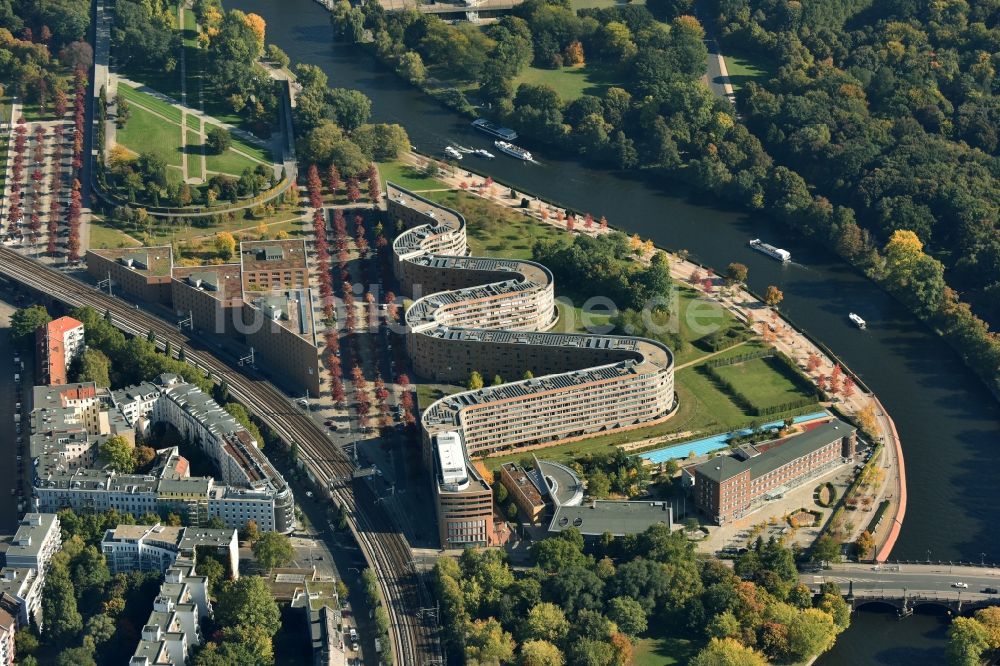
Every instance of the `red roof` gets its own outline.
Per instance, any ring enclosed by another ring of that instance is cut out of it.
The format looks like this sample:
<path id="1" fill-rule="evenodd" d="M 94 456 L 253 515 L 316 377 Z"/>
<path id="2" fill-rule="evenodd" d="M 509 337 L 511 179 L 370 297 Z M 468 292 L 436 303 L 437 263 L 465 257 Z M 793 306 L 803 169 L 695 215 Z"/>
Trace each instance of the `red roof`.
<path id="1" fill-rule="evenodd" d="M 53 334 L 58 334 L 60 337 L 70 330 L 83 326 L 82 322 L 68 316 L 63 316 L 48 323 L 48 328 L 50 339 Z"/>

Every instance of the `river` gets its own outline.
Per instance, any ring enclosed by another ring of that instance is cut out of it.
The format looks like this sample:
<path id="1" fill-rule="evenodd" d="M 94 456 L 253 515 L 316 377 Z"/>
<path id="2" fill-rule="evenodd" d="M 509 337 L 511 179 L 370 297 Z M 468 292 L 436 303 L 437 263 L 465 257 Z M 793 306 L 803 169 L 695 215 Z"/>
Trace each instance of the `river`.
<path id="1" fill-rule="evenodd" d="M 1000 467 L 1000 409 L 983 385 L 965 368 L 959 357 L 887 294 L 829 252 L 796 237 L 766 219 L 718 206 L 713 201 L 652 187 L 634 179 L 583 166 L 524 143 L 540 163 L 527 165 L 501 155 L 489 162 L 467 158 L 474 167 L 498 180 L 579 211 L 607 217 L 611 225 L 670 249 L 686 249 L 701 262 L 720 270 L 733 260 L 748 265 L 750 288 L 762 294 L 771 283 L 784 291 L 783 312 L 833 350 L 874 390 L 894 419 L 902 441 L 907 469 L 909 500 L 905 523 L 892 555 L 901 559 L 950 559 L 1000 561 L 1000 531 L 992 527 L 1000 515 L 1000 498 L 993 475 Z M 424 153 L 439 153 L 449 141 L 493 150 L 492 141 L 470 128 L 468 120 L 431 101 L 364 54 L 331 45 L 328 13 L 312 0 L 229 0 L 227 6 L 259 14 L 267 21 L 267 40 L 285 50 L 294 62 L 316 64 L 328 74 L 331 86 L 359 89 L 373 100 L 373 121 L 404 125 L 414 145 Z M 919 615 L 900 622 L 877 613 L 861 613 L 820 665 L 933 663 L 943 661 L 942 619 Z M 760 237 L 790 251 L 795 261 L 785 266 L 747 248 L 747 239 Z M 857 331 L 846 318 L 852 310 L 868 321 L 868 331 Z"/>

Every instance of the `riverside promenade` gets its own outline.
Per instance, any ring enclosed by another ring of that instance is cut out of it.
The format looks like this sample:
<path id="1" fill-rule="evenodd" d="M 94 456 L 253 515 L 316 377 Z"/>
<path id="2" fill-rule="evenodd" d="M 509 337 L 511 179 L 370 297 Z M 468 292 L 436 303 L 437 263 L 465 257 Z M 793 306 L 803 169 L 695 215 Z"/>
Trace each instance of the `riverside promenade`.
<path id="1" fill-rule="evenodd" d="M 770 344 L 793 360 L 814 382 L 830 376 L 838 365 L 843 375 L 855 377 L 848 368 L 782 315 L 777 308 L 769 307 L 742 284 L 724 288 L 722 276 L 709 267 L 701 266 L 687 258 L 686 253 L 665 251 L 669 254 L 672 277 L 700 291 L 704 298 L 716 301 L 761 334 Z M 873 508 L 886 499 L 890 503 L 884 518 L 873 535 L 875 544 L 874 559 L 881 562 L 887 559 L 898 537 L 906 510 L 906 479 L 902 448 L 894 423 L 876 396 L 865 389 L 863 382 L 858 381 L 852 397 L 835 396 L 831 404 L 854 417 L 866 410 L 874 415 L 876 437 L 883 445 L 878 464 L 885 472 L 883 482 L 873 492 Z M 518 191 L 462 167 L 455 168 L 428 157 L 411 152 L 402 157 L 405 163 L 418 166 L 434 160 L 440 167 L 437 179 L 444 182 L 450 190 L 463 191 L 509 208 L 540 222 L 566 230 L 568 210 Z M 868 514 L 857 513 L 857 521 L 844 541 L 855 540 L 868 524 Z M 585 229 L 581 218 L 576 218 L 573 233 L 596 235 L 613 231 L 613 226 L 604 231 L 595 223 L 592 229 Z M 660 247 L 642 252 L 635 260 L 645 263 Z M 813 355 L 820 359 L 820 365 L 813 370 L 808 370 L 808 358 Z M 522 199 L 528 199 L 528 208 L 521 208 Z"/>

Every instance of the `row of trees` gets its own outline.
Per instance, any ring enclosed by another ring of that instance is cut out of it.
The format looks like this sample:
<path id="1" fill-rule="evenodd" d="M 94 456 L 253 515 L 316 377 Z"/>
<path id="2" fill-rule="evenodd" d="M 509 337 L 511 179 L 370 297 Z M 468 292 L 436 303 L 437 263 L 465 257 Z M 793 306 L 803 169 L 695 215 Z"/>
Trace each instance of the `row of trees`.
<path id="1" fill-rule="evenodd" d="M 575 528 L 533 544 L 531 552 L 536 567 L 514 573 L 500 551 L 467 550 L 458 561 L 442 558 L 434 569 L 434 583 L 441 605 L 444 639 L 451 650 L 463 650 L 469 663 L 556 665 L 565 663 L 630 664 L 634 640 L 651 632 L 684 635 L 705 645 L 691 663 L 705 665 L 723 663 L 764 664 L 765 658 L 780 661 L 804 661 L 830 648 L 837 634 L 848 625 L 851 613 L 837 591 L 829 590 L 814 601 L 808 588 L 800 584 L 791 551 L 775 541 L 757 543 L 737 564 L 735 572 L 717 561 L 699 559 L 685 538 L 661 525 L 640 534 L 617 540 L 608 535 L 588 549 Z M 730 662 L 721 655 L 734 654 L 739 658 Z"/>

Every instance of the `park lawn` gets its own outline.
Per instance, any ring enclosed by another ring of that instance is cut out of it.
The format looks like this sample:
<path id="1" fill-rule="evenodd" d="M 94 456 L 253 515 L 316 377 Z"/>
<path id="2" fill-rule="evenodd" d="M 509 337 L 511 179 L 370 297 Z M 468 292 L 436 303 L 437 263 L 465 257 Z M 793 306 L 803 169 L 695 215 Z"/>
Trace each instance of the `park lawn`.
<path id="1" fill-rule="evenodd" d="M 715 369 L 718 374 L 728 381 L 740 392 L 750 398 L 755 406 L 762 407 L 784 404 L 793 400 L 809 396 L 803 392 L 774 365 L 777 362 L 772 359 L 761 358 L 730 365 L 720 366 Z"/>
<path id="2" fill-rule="evenodd" d="M 140 246 L 141 242 L 125 232 L 112 226 L 103 220 L 92 216 L 89 231 L 91 248 L 112 248 L 134 246 Z"/>
<path id="3" fill-rule="evenodd" d="M 173 185 L 177 185 L 183 183 L 185 179 L 181 166 L 176 167 L 168 166 L 166 173 L 168 184 Z"/>
<path id="4" fill-rule="evenodd" d="M 293 212 L 281 214 L 286 217 L 294 215 L 295 218 L 287 221 L 272 223 L 268 223 L 268 234 L 272 237 L 281 231 L 285 231 L 291 238 L 311 237 L 313 233 L 312 227 L 308 221 L 301 219 L 297 213 Z"/>
<path id="5" fill-rule="evenodd" d="M 595 65 L 580 65 L 571 67 L 565 67 L 558 69 L 547 69 L 532 67 L 525 68 L 513 81 L 515 88 L 522 83 L 541 85 L 546 84 L 554 88 L 564 102 L 570 102 L 584 95 L 602 96 L 607 89 L 619 83 L 610 71 Z"/>
<path id="6" fill-rule="evenodd" d="M 185 120 L 187 128 L 196 132 L 200 132 L 201 128 L 201 122 L 199 117 L 189 113 L 185 116 Z"/>
<path id="7" fill-rule="evenodd" d="M 201 167 L 201 155 L 202 145 L 200 135 L 196 132 L 188 130 L 186 133 L 186 145 L 185 149 L 188 156 L 187 165 L 188 169 L 188 178 L 204 178 Z"/>
<path id="8" fill-rule="evenodd" d="M 554 333 L 609 333 L 614 327 L 609 324 L 611 316 L 603 311 L 589 311 L 584 319 L 583 307 L 574 304 L 569 301 L 565 302 L 556 301 L 559 314 L 559 319 L 550 331 Z"/>
<path id="9" fill-rule="evenodd" d="M 723 54 L 730 80 L 734 90 L 739 90 L 744 86 L 751 82 L 761 83 L 773 76 L 776 68 L 774 63 L 759 55 L 748 55 L 740 53 L 733 53 L 728 51 Z"/>
<path id="10" fill-rule="evenodd" d="M 415 385 L 418 403 L 418 407 L 421 412 L 438 400 L 446 396 L 466 390 L 465 387 L 435 383 L 416 383 Z"/>
<path id="11" fill-rule="evenodd" d="M 117 142 L 135 153 L 154 152 L 162 154 L 166 161 L 167 165 L 180 167 L 182 163 L 181 156 L 181 137 L 179 125 L 167 122 L 136 105 L 132 105 L 130 116 L 125 126 L 117 131 Z"/>
<path id="12" fill-rule="evenodd" d="M 635 666 L 668 666 L 687 663 L 696 653 L 698 649 L 697 643 L 688 639 L 665 636 L 642 638 L 635 641 L 632 662 Z"/>
<path id="13" fill-rule="evenodd" d="M 118 93 L 130 103 L 134 107 L 137 105 L 162 116 L 179 125 L 181 124 L 182 116 L 182 112 L 178 107 L 163 101 L 158 98 L 127 85 L 119 83 L 118 88 Z"/>
<path id="14" fill-rule="evenodd" d="M 206 167 L 209 172 L 224 173 L 238 178 L 246 168 L 254 169 L 257 165 L 262 163 L 236 152 L 233 148 L 229 148 L 224 153 L 220 154 L 209 153 L 206 157 Z"/>
<path id="15" fill-rule="evenodd" d="M 377 166 L 382 184 L 390 182 L 402 188 L 417 192 L 424 190 L 448 188 L 446 184 L 436 178 L 422 174 L 415 166 L 396 161 L 390 162 L 379 162 Z"/>

